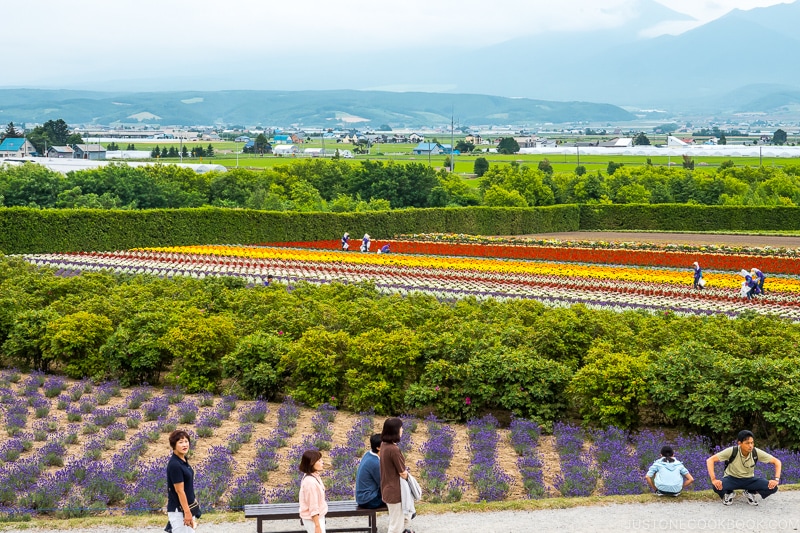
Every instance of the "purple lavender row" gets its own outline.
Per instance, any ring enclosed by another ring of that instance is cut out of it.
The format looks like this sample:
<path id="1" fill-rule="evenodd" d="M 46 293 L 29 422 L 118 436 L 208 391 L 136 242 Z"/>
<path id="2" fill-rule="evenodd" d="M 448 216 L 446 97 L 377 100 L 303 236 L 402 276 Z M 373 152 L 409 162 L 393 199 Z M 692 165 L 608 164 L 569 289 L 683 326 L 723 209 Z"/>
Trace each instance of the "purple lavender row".
<path id="1" fill-rule="evenodd" d="M 642 494 L 647 486 L 643 482 L 643 476 L 637 448 L 631 449 L 629 432 L 615 427 L 610 427 L 604 430 L 597 430 L 593 432 L 593 443 L 591 447 L 591 451 L 598 466 L 603 484 L 603 493 L 608 495 Z"/>
<path id="2" fill-rule="evenodd" d="M 511 444 L 518 456 L 517 465 L 522 477 L 524 492 L 530 498 L 537 499 L 546 496 L 546 491 L 543 479 L 543 463 L 537 450 L 541 430 L 536 422 L 514 417 L 510 425 L 510 438 Z"/>
<path id="3" fill-rule="evenodd" d="M 556 489 L 564 496 L 589 496 L 594 492 L 597 482 L 598 474 L 592 463 L 592 457 L 583 450 L 585 439 L 583 432 L 579 427 L 573 425 L 555 422 L 553 432 L 556 439 L 556 447 L 560 457 L 561 467 L 560 472 L 556 477 L 554 483 Z"/>
<path id="4" fill-rule="evenodd" d="M 456 432 L 449 426 L 439 421 L 433 414 L 425 419 L 428 432 L 428 440 L 419 447 L 424 458 L 416 463 L 420 471 L 420 478 L 428 495 L 428 499 L 431 503 L 452 502 L 460 500 L 466 487 L 466 482 L 460 478 L 448 479 L 446 472 L 450 465 L 453 455 L 453 444 Z"/>
<path id="5" fill-rule="evenodd" d="M 498 420 L 492 415 L 487 415 L 479 419 L 473 419 L 467 422 L 467 431 L 469 438 L 468 449 L 471 455 L 470 468 L 470 478 L 478 493 L 478 501 L 500 501 L 506 498 L 514 480 L 497 464 L 497 446 L 499 441 L 498 430 Z"/>
<path id="6" fill-rule="evenodd" d="M 373 416 L 369 414 L 362 414 L 348 431 L 345 444 L 333 447 L 331 451 L 331 470 L 329 471 L 326 494 L 329 500 L 350 500 L 354 498 L 356 473 L 361 457 L 368 448 L 367 444 L 369 437 L 373 432 Z"/>
<path id="7" fill-rule="evenodd" d="M 324 450 L 329 450 L 331 446 L 332 432 L 331 426 L 336 415 L 336 408 L 329 404 L 325 403 L 317 408 L 312 420 L 313 434 L 305 435 L 301 443 L 289 449 L 285 456 L 285 460 L 288 472 L 291 476 L 291 480 L 269 492 L 268 498 L 271 503 L 287 503 L 296 502 L 299 496 L 300 481 L 302 476 L 297 467 L 303 452 L 309 449 Z"/>
<path id="8" fill-rule="evenodd" d="M 248 468 L 247 473 L 234 479 L 227 503 L 227 508 L 231 510 L 242 510 L 244 505 L 262 503 L 266 498 L 266 493 L 264 489 L 258 472 L 253 469 Z M 228 440 L 228 449 L 234 455 L 243 444 L 251 440 L 254 427 L 254 423 L 263 423 L 269 410 L 267 402 L 259 400 L 250 406 L 241 410 L 239 414 L 239 428 Z"/>
<path id="9" fill-rule="evenodd" d="M 286 446 L 289 438 L 294 434 L 299 413 L 299 409 L 292 397 L 286 397 L 279 408 L 276 426 L 272 431 L 269 437 L 265 439 L 257 439 L 256 444 L 256 457 L 248 466 L 248 470 L 256 473 L 262 484 L 268 480 L 269 472 L 277 470 L 280 464 L 279 449 Z"/>

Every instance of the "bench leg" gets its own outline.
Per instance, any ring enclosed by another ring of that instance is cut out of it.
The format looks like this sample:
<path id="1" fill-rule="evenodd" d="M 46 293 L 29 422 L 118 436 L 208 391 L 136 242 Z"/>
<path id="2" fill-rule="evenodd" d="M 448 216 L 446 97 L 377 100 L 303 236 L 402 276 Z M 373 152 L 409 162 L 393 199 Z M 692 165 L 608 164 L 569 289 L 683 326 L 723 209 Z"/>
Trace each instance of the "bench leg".
<path id="1" fill-rule="evenodd" d="M 263 533 L 262 524 L 262 519 L 263 518 L 259 517 L 257 519 L 257 533 Z"/>
<path id="2" fill-rule="evenodd" d="M 377 533 L 377 514 L 373 512 L 369 515 L 369 519 L 371 531 L 373 533 Z"/>

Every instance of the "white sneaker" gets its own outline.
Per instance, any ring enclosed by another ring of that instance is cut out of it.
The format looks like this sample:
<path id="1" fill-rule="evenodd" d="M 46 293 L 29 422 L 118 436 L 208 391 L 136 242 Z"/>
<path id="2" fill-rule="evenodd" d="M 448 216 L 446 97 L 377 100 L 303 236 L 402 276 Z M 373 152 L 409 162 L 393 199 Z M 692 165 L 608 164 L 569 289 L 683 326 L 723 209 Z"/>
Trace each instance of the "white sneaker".
<path id="1" fill-rule="evenodd" d="M 735 494 L 734 492 L 730 492 L 725 494 L 722 501 L 723 505 L 724 505 L 728 506 L 732 504 Z"/>
<path id="2" fill-rule="evenodd" d="M 744 491 L 745 496 L 746 495 L 748 502 L 749 505 L 754 506 L 758 506 L 759 504 L 757 500 L 756 499 L 756 494 L 748 491 Z"/>

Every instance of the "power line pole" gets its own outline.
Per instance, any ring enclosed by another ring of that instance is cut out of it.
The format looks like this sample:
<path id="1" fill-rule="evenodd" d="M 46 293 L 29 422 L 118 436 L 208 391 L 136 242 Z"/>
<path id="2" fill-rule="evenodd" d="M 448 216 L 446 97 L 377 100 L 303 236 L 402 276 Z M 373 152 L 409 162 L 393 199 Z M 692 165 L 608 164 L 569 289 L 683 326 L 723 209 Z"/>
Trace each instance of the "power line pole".
<path id="1" fill-rule="evenodd" d="M 454 142 L 454 123 L 453 112 L 451 109 L 451 141 L 450 164 L 450 172 L 453 173 L 454 169 L 454 159 L 455 155 Z"/>

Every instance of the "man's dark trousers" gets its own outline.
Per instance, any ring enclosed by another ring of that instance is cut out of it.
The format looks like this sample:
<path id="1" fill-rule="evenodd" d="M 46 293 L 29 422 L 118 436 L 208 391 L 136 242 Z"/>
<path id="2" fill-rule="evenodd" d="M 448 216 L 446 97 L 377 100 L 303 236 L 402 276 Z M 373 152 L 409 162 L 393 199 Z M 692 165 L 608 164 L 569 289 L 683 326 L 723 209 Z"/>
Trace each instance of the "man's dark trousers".
<path id="1" fill-rule="evenodd" d="M 745 478 L 741 478 L 730 476 L 726 476 L 722 478 L 723 490 L 718 490 L 712 486 L 712 488 L 719 496 L 722 499 L 726 493 L 739 489 L 748 491 L 752 493 L 759 493 L 763 499 L 778 491 L 778 485 L 773 489 L 768 488 L 769 481 L 764 478 L 755 477 Z"/>

